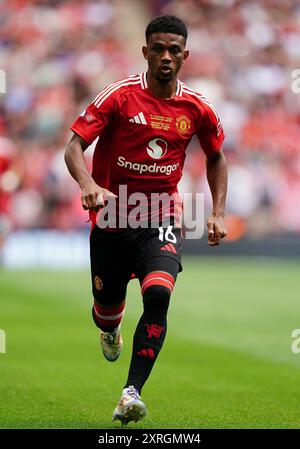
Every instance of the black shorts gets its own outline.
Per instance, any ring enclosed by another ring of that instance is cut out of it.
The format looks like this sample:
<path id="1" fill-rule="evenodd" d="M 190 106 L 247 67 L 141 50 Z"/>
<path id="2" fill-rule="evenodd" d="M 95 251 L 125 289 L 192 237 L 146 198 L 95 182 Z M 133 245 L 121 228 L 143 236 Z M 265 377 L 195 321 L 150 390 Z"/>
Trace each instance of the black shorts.
<path id="1" fill-rule="evenodd" d="M 120 302 L 125 299 L 128 282 L 135 276 L 141 281 L 149 272 L 159 270 L 166 271 L 176 279 L 178 272 L 182 271 L 181 259 L 182 245 L 181 229 L 170 226 L 166 228 L 149 228 L 127 229 L 115 231 L 108 231 L 95 226 L 92 231 L 90 237 L 90 252 L 92 283 L 93 295 L 96 301 L 102 304 L 111 304 Z"/>

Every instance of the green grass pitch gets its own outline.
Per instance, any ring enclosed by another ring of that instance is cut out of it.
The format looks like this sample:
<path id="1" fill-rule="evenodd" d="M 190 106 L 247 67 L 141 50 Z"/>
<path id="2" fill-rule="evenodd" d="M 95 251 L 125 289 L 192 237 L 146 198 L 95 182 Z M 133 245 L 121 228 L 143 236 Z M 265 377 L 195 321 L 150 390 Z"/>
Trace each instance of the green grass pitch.
<path id="1" fill-rule="evenodd" d="M 184 257 L 184 273 L 179 276 L 171 302 L 166 342 L 141 396 L 148 406 L 148 416 L 139 424 L 130 423 L 129 428 L 300 428 L 300 354 L 291 352 L 292 330 L 300 327 L 299 299 L 300 295 L 299 262 L 257 259 L 253 260 L 215 258 L 206 260 Z M 0 271 L 0 328 L 6 331 L 7 353 L 0 355 L 0 428 L 119 428 L 120 424 L 111 422 L 111 416 L 125 382 L 130 358 L 133 332 L 142 308 L 137 280 L 132 281 L 128 287 L 127 307 L 123 323 L 124 348 L 120 358 L 115 364 L 104 360 L 98 346 L 98 332 L 90 317 L 91 298 L 88 272 Z"/>

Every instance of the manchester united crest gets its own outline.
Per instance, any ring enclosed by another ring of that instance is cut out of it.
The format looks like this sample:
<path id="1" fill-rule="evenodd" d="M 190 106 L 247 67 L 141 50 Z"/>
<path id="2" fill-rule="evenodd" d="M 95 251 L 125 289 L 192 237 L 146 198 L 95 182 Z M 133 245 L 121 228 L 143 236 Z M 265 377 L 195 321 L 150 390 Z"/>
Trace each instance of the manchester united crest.
<path id="1" fill-rule="evenodd" d="M 188 133 L 191 127 L 191 121 L 187 116 L 183 115 L 182 115 L 176 119 L 176 127 L 178 131 L 180 134 L 184 134 Z"/>
<path id="2" fill-rule="evenodd" d="M 95 276 L 94 279 L 94 285 L 97 291 L 98 289 L 98 291 L 102 290 L 103 286 L 103 283 L 101 279 L 97 276 Z"/>

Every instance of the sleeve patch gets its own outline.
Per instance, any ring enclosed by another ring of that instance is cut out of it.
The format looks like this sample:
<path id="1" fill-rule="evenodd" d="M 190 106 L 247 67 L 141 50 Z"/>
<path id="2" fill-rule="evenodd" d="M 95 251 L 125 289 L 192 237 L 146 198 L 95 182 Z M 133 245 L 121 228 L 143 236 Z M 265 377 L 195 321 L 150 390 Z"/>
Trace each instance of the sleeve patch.
<path id="1" fill-rule="evenodd" d="M 90 122 L 97 120 L 95 116 L 86 110 L 84 110 L 80 116 L 81 117 L 88 123 L 92 123 Z"/>

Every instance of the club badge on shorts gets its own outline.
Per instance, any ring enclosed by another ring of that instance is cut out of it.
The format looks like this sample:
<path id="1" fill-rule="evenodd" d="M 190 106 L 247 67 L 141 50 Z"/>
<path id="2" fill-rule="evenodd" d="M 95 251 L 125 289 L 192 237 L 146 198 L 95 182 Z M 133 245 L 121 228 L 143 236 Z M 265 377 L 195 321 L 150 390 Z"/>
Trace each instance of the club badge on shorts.
<path id="1" fill-rule="evenodd" d="M 98 289 L 98 291 L 102 290 L 103 286 L 103 283 L 99 276 L 95 276 L 94 279 L 94 285 L 97 291 Z"/>

